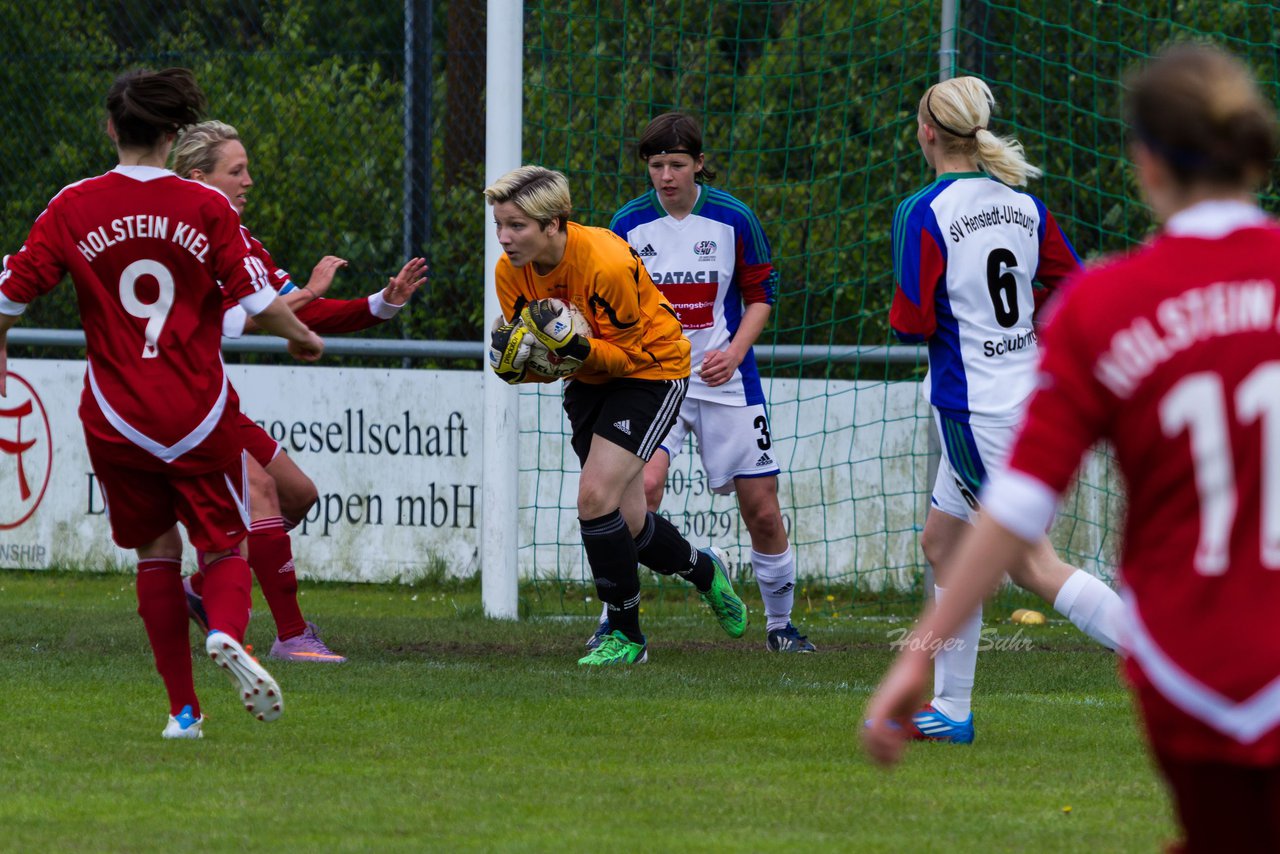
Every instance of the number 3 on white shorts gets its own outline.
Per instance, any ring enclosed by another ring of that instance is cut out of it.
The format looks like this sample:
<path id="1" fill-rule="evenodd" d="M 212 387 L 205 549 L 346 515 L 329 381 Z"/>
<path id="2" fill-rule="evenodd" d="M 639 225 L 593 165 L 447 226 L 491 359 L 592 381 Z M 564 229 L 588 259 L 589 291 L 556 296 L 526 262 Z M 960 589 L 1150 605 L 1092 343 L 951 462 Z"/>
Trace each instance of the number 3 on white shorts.
<path id="1" fill-rule="evenodd" d="M 122 272 L 119 287 L 122 306 L 131 315 L 148 321 L 144 334 L 145 342 L 141 358 L 154 358 L 158 356 L 158 341 L 173 305 L 175 290 L 174 277 L 162 263 L 148 259 L 140 259 L 127 266 Z M 143 303 L 137 295 L 137 280 L 144 275 L 153 277 L 157 281 L 159 293 L 157 299 L 151 303 Z"/>

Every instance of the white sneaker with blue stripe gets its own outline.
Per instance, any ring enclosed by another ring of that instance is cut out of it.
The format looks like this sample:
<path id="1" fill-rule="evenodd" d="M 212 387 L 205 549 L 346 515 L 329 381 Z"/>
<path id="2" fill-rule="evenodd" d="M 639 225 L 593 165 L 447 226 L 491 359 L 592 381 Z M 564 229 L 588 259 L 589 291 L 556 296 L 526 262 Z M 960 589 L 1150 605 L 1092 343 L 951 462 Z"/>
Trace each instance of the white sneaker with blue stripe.
<path id="1" fill-rule="evenodd" d="M 185 705 L 177 716 L 170 715 L 166 726 L 162 734 L 163 738 L 170 739 L 198 739 L 203 737 L 202 730 L 203 716 L 196 718 L 190 705 Z"/>

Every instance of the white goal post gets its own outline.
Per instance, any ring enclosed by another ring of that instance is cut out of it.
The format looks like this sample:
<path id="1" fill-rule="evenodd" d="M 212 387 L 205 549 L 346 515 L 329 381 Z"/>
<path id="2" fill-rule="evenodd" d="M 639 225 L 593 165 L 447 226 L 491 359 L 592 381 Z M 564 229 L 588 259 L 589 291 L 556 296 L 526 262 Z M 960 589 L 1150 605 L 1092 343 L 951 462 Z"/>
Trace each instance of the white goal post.
<path id="1" fill-rule="evenodd" d="M 514 619 L 518 616 L 517 524 L 518 506 L 515 478 L 518 470 L 518 389 L 507 385 L 486 367 L 482 369 L 484 405 L 480 560 L 483 610 L 488 617 Z M 485 171 L 486 187 L 522 163 L 522 113 L 523 0 L 487 0 L 486 101 L 486 146 Z M 489 323 L 501 312 L 495 291 L 494 268 L 502 253 L 492 226 L 492 215 L 487 203 L 482 203 L 485 226 L 485 322 L 481 333 L 487 337 Z"/>

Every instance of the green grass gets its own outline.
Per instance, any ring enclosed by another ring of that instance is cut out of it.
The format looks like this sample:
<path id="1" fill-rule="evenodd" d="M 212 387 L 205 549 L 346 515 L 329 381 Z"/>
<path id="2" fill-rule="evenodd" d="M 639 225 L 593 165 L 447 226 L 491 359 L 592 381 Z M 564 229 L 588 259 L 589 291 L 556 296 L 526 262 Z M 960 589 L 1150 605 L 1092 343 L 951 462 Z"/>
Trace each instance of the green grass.
<path id="1" fill-rule="evenodd" d="M 778 657 L 765 653 L 759 616 L 742 641 L 724 639 L 710 617 L 695 611 L 646 615 L 651 662 L 639 668 L 584 672 L 574 664 L 593 623 L 580 617 L 503 623 L 483 619 L 474 588 L 307 585 L 301 603 L 335 647 L 353 659 L 344 667 L 274 664 L 287 703 L 278 723 L 260 724 L 241 710 L 228 680 L 204 659 L 196 661 L 197 686 L 207 715 L 203 742 L 162 741 L 166 707 L 127 577 L 0 571 L 0 849 L 18 851 L 240 851 L 599 850 L 850 851 L 1153 850 L 1174 836 L 1167 802 L 1146 757 L 1113 659 L 1066 625 L 1022 630 L 1033 650 L 988 652 L 981 657 L 974 746 L 918 745 L 893 774 L 874 769 L 859 752 L 856 736 L 865 699 L 891 657 L 885 633 L 903 621 L 800 612 L 798 620 L 822 652 L 812 657 Z M 260 601 L 247 639 L 265 653 L 274 629 Z"/>

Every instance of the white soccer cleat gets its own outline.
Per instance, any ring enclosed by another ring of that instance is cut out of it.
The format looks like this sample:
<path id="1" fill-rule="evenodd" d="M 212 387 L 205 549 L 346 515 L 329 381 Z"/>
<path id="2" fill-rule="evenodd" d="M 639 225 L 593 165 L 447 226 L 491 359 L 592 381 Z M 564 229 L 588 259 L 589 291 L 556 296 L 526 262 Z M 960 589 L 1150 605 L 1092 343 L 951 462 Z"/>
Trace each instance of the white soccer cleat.
<path id="1" fill-rule="evenodd" d="M 191 706 L 186 704 L 177 716 L 170 715 L 166 726 L 161 736 L 166 739 L 199 739 L 203 737 L 202 728 L 203 716 L 197 718 L 193 715 Z"/>
<path id="2" fill-rule="evenodd" d="M 245 651 L 243 647 L 229 635 L 220 631 L 212 631 L 206 639 L 206 651 L 216 664 L 226 670 L 239 689 L 241 697 L 248 712 L 259 720 L 269 722 L 281 717 L 283 709 L 283 700 L 279 686 L 271 675 Z"/>

